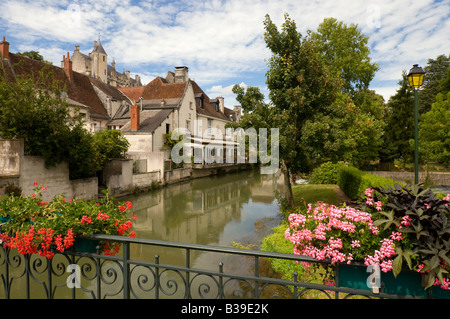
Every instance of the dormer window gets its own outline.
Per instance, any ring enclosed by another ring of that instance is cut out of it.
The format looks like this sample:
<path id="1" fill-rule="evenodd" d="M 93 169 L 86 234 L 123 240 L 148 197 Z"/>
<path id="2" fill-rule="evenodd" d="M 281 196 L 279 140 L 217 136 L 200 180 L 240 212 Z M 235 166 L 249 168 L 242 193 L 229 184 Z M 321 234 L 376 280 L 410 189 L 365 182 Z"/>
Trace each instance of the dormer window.
<path id="1" fill-rule="evenodd" d="M 204 108 L 203 94 L 196 94 L 195 97 L 196 102 L 199 106 L 200 108 Z"/>

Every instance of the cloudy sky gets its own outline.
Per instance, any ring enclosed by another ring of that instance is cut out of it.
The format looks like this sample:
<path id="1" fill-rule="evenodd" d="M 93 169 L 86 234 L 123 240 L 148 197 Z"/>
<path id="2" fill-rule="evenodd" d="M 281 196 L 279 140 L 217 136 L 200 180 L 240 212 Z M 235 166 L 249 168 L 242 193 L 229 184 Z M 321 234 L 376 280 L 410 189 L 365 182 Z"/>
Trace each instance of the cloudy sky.
<path id="1" fill-rule="evenodd" d="M 85 55 L 92 51 L 94 40 L 100 39 L 108 55 L 108 62 L 115 60 L 117 71 L 130 70 L 132 74 L 139 74 L 145 84 L 157 76 L 164 76 L 176 66 L 189 66 L 189 77 L 196 80 L 211 98 L 221 95 L 225 97 L 225 106 L 232 107 L 236 102 L 230 88 L 235 84 L 258 86 L 267 95 L 265 85 L 266 59 L 271 56 L 263 41 L 264 28 L 263 23 L 266 13 L 279 26 L 283 23 L 285 12 L 296 21 L 299 31 L 304 34 L 308 29 L 314 31 L 324 18 L 333 17 L 347 24 L 356 23 L 360 30 L 369 37 L 372 61 L 378 63 L 381 67 L 370 87 L 387 99 L 396 91 L 403 70 L 409 70 L 413 64 L 426 65 L 428 59 L 450 53 L 450 1 L 446 0 L 375 0 L 371 1 L 349 0 L 207 0 L 188 1 L 116 0 L 79 0 L 75 1 L 53 0 L 30 1 L 24 0 L 2 0 L 0 20 L 0 36 L 5 36 L 10 45 L 10 52 L 38 51 L 48 60 L 59 66 L 65 52 L 72 52 L 77 44 Z"/>

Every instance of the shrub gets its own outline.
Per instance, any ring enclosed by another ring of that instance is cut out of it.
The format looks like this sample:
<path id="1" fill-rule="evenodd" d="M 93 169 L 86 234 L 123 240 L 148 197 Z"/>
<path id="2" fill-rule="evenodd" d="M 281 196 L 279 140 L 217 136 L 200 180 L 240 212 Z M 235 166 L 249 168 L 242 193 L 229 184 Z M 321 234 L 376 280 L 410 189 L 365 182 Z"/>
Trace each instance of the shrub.
<path id="1" fill-rule="evenodd" d="M 343 163 L 337 163 L 327 162 L 314 169 L 309 179 L 310 183 L 315 184 L 336 184 L 338 183 L 340 167 L 341 168 L 345 166 Z"/>
<path id="2" fill-rule="evenodd" d="M 390 178 L 386 178 L 377 176 L 369 173 L 366 173 L 354 167 L 350 166 L 348 167 L 344 166 L 339 169 L 339 175 L 338 184 L 344 193 L 352 199 L 357 199 L 364 194 L 365 190 L 369 188 L 382 187 L 392 186 L 399 182 L 397 182 Z"/>

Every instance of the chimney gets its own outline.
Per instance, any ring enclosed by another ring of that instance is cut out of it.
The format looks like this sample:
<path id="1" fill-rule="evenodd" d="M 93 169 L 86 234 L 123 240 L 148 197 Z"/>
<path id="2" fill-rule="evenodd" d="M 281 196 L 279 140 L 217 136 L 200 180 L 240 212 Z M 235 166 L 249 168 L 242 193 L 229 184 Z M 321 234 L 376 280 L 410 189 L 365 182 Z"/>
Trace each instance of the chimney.
<path id="1" fill-rule="evenodd" d="M 223 96 L 220 96 L 216 98 L 219 100 L 219 108 L 221 113 L 224 113 L 224 98 Z"/>
<path id="2" fill-rule="evenodd" d="M 9 41 L 8 43 L 5 39 L 5 37 L 3 37 L 3 41 L 1 42 L 0 43 L 0 53 L 3 59 L 8 59 L 9 57 Z"/>
<path id="3" fill-rule="evenodd" d="M 188 67 L 184 66 L 180 66 L 182 67 L 175 67 L 175 83 L 185 82 L 188 81 L 189 78 L 188 73 Z"/>
<path id="4" fill-rule="evenodd" d="M 69 79 L 70 82 L 73 82 L 72 64 L 72 62 L 69 57 L 69 52 L 67 52 L 67 57 L 63 56 L 63 67 L 66 74 Z"/>
<path id="5" fill-rule="evenodd" d="M 241 105 L 236 105 L 234 106 L 234 110 L 236 117 L 236 121 L 239 122 L 240 122 L 241 116 Z"/>
<path id="6" fill-rule="evenodd" d="M 136 101 L 134 101 L 134 103 L 130 108 L 131 117 L 130 128 L 131 131 L 138 131 L 140 126 L 140 110 L 136 103 Z"/>

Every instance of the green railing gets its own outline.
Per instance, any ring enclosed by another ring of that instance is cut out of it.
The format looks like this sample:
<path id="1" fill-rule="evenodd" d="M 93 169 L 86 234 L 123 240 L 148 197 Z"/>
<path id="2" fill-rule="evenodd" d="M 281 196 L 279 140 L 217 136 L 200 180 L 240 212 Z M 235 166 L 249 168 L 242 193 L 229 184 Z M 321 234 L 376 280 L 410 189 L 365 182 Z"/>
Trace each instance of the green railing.
<path id="1" fill-rule="evenodd" d="M 247 249 L 230 248 L 143 239 L 137 239 L 104 235 L 97 235 L 89 238 L 95 240 L 119 242 L 123 245 L 119 256 L 106 256 L 95 253 L 73 252 L 58 253 L 51 260 L 35 254 L 31 255 L 23 255 L 0 246 L 0 299 L 33 298 L 60 299 L 112 298 L 135 299 L 197 299 L 201 298 L 212 299 L 238 298 L 245 299 L 288 298 L 292 299 L 311 298 L 344 299 L 356 296 L 366 298 L 401 298 L 402 296 L 391 295 L 382 293 L 374 294 L 370 291 L 353 289 L 298 281 L 298 276 L 294 272 L 292 281 L 265 276 L 260 269 L 262 261 L 269 259 L 281 259 L 302 262 L 317 263 L 317 260 L 303 256 L 259 251 Z M 133 259 L 129 256 L 141 256 L 140 251 L 153 249 L 160 252 L 169 252 L 178 262 L 174 264 L 165 263 L 165 259 L 156 253 L 153 261 Z M 221 261 L 230 256 L 240 258 L 250 265 L 251 273 L 241 273 L 239 269 L 231 270 Z M 210 259 L 218 261 L 215 269 L 193 266 L 194 258 L 206 252 Z"/>

